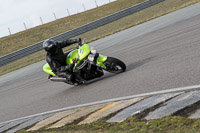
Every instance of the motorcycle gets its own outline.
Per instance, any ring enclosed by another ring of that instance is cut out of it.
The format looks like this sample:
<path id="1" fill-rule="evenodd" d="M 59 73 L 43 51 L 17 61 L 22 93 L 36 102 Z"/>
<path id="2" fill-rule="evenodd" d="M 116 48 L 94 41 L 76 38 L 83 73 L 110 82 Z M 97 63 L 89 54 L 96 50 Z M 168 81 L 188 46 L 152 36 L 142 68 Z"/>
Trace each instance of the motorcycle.
<path id="1" fill-rule="evenodd" d="M 79 43 L 78 48 L 74 49 L 70 51 L 66 58 L 66 63 L 67 65 L 72 64 L 74 64 L 73 70 L 72 71 L 74 79 L 73 83 L 65 78 L 59 77 L 55 74 L 52 71 L 48 63 L 46 63 L 43 67 L 43 71 L 48 74 L 49 74 L 49 78 L 51 81 L 60 82 L 64 82 L 71 85 L 79 85 L 85 83 L 85 82 L 93 79 L 102 77 L 104 75 L 104 71 L 103 70 L 113 73 L 115 73 L 117 74 L 125 71 L 126 69 L 126 65 L 120 60 L 116 58 L 105 56 L 98 53 L 97 52 L 94 48 L 90 48 L 90 46 L 83 41 L 83 42 Z"/>

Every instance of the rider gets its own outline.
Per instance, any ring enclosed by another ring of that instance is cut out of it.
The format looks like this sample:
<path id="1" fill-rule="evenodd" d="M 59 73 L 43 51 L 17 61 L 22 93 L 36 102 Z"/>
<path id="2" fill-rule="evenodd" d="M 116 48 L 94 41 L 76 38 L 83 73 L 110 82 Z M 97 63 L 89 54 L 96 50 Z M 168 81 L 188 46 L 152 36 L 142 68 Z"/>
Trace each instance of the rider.
<path id="1" fill-rule="evenodd" d="M 65 54 L 62 49 L 63 48 L 72 44 L 77 43 L 81 43 L 81 38 L 76 38 L 78 39 L 68 39 L 61 42 L 56 42 L 52 39 L 48 39 L 43 42 L 43 47 L 47 53 L 46 56 L 46 60 L 50 67 L 53 73 L 55 73 L 57 76 L 65 78 L 70 82 L 72 79 L 71 69 L 73 68 L 74 64 L 67 65 L 66 62 L 66 57 L 69 52 Z"/>

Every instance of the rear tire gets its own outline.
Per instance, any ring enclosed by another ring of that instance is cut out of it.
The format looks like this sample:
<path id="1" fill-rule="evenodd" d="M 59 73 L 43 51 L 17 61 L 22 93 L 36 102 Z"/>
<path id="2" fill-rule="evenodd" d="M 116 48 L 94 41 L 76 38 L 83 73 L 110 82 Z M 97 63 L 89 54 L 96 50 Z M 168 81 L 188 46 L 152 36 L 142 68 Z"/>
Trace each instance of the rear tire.
<path id="1" fill-rule="evenodd" d="M 120 73 L 125 71 L 126 70 L 126 66 L 125 63 L 120 60 L 116 58 L 110 57 L 109 56 L 105 62 L 106 67 L 106 71 L 113 73 Z"/>

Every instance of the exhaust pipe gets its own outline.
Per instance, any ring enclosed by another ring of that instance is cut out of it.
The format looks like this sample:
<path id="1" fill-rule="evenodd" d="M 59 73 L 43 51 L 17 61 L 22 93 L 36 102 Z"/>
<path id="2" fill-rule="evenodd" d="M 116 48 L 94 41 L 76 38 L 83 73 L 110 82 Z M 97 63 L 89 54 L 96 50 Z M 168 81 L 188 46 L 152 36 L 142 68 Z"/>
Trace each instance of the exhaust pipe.
<path id="1" fill-rule="evenodd" d="M 66 82 L 66 78 L 58 77 L 50 77 L 50 80 L 56 82 Z"/>

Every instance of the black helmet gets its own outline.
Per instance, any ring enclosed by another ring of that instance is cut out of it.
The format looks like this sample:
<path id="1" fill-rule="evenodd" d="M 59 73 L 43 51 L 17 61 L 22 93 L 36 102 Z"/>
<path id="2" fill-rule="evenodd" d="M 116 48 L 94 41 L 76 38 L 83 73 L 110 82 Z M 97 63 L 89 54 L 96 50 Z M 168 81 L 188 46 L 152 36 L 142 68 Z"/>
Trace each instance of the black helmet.
<path id="1" fill-rule="evenodd" d="M 51 39 L 48 39 L 43 42 L 43 47 L 47 52 L 52 53 L 50 54 L 56 53 L 57 49 L 56 42 L 55 41 Z"/>

